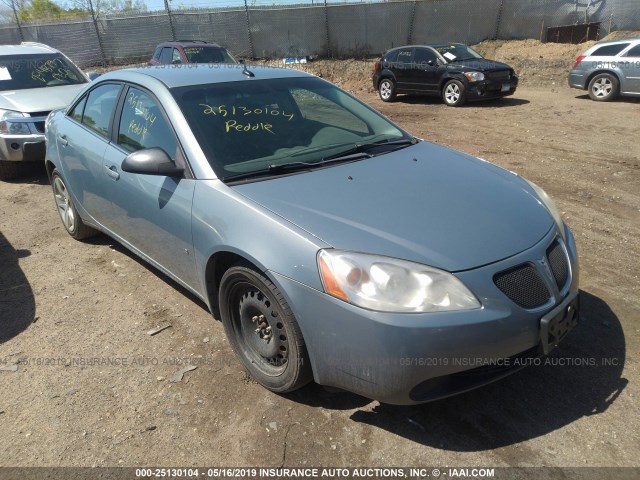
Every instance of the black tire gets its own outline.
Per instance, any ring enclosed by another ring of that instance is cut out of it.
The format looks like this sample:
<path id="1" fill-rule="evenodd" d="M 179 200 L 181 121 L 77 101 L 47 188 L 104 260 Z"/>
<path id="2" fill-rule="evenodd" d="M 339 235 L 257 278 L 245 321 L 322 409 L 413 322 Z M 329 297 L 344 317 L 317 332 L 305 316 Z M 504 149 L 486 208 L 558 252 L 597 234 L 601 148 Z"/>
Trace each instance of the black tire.
<path id="1" fill-rule="evenodd" d="M 592 100 L 603 102 L 610 101 L 617 97 L 619 90 L 619 81 L 615 75 L 608 73 L 601 73 L 594 76 L 589 83 L 588 88 L 588 94 Z"/>
<path id="2" fill-rule="evenodd" d="M 269 390 L 279 393 L 291 392 L 304 386 L 312 380 L 311 366 L 301 331 L 287 302 L 276 286 L 266 277 L 244 264 L 237 264 L 226 271 L 220 282 L 219 301 L 221 318 L 226 335 L 234 351 L 242 363 L 256 381 Z"/>
<path id="3" fill-rule="evenodd" d="M 0 180 L 11 180 L 17 178 L 19 175 L 19 162 L 7 161 L 0 161 Z"/>
<path id="4" fill-rule="evenodd" d="M 463 105 L 466 101 L 466 91 L 465 87 L 463 83 L 457 80 L 450 80 L 443 86 L 442 93 L 442 97 L 444 102 L 447 106 L 458 107 Z"/>
<path id="5" fill-rule="evenodd" d="M 64 181 L 57 169 L 54 169 L 52 173 L 51 182 L 54 196 L 54 200 L 56 207 L 66 231 L 76 240 L 80 240 L 95 236 L 98 232 L 94 229 L 84 224 L 73 203 Z"/>
<path id="6" fill-rule="evenodd" d="M 380 80 L 378 87 L 378 92 L 380 97 L 382 101 L 387 102 L 391 102 L 395 100 L 396 96 L 396 89 L 395 84 L 393 80 L 389 78 L 384 78 Z"/>

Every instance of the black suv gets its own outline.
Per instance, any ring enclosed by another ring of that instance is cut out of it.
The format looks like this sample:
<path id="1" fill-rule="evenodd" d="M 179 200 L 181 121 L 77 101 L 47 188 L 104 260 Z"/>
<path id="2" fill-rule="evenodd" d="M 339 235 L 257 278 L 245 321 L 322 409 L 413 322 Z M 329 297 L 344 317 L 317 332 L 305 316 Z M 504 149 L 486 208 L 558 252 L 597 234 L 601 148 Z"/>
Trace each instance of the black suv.
<path id="1" fill-rule="evenodd" d="M 398 93 L 441 95 L 445 103 L 450 106 L 461 106 L 468 100 L 497 98 L 513 94 L 517 88 L 518 78 L 512 68 L 506 64 L 485 59 L 467 45 L 450 43 L 438 45 L 418 45 L 398 47 L 387 51 L 381 59 L 376 62 L 372 79 L 374 87 L 379 93 L 381 99 L 386 102 L 393 101 Z"/>

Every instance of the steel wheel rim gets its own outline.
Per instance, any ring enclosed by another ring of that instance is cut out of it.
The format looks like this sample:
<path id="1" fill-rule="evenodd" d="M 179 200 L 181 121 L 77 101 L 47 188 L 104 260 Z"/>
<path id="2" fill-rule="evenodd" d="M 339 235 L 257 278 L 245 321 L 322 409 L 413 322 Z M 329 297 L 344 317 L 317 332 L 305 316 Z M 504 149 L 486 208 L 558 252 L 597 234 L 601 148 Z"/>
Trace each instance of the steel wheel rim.
<path id="1" fill-rule="evenodd" d="M 386 99 L 390 98 L 392 89 L 391 86 L 390 82 L 384 80 L 380 86 L 380 93 L 382 97 L 382 98 Z"/>
<path id="2" fill-rule="evenodd" d="M 270 376 L 278 376 L 284 373 L 288 364 L 290 346 L 284 324 L 276 305 L 255 286 L 247 282 L 243 282 L 236 285 L 231 292 L 232 306 L 232 323 L 238 341 L 242 344 L 245 355 L 251 363 L 263 373 Z"/>
<path id="3" fill-rule="evenodd" d="M 457 84 L 452 83 L 452 84 L 447 85 L 445 89 L 445 97 L 448 103 L 456 103 L 460 97 L 460 89 Z"/>
<path id="4" fill-rule="evenodd" d="M 72 207 L 68 192 L 62 180 L 58 177 L 56 177 L 53 184 L 54 192 L 54 196 L 59 215 L 65 227 L 69 232 L 74 231 L 76 223 L 75 213 Z"/>
<path id="5" fill-rule="evenodd" d="M 608 96 L 611 92 L 613 87 L 612 82 L 607 78 L 599 78 L 594 84 L 592 90 L 595 96 L 600 98 Z"/>

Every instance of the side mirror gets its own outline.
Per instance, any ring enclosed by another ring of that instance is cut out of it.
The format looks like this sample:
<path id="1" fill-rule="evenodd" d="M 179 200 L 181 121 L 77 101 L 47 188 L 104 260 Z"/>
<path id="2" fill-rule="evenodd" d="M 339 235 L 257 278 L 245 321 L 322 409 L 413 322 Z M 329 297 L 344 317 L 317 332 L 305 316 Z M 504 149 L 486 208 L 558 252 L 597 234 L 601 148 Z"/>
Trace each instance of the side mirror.
<path id="1" fill-rule="evenodd" d="M 100 74 L 94 71 L 91 71 L 86 73 L 87 77 L 92 81 L 99 77 L 100 75 Z"/>
<path id="2" fill-rule="evenodd" d="M 434 60 L 428 60 L 427 63 L 430 66 L 434 66 L 435 64 Z"/>
<path id="3" fill-rule="evenodd" d="M 182 60 L 178 59 L 175 59 L 171 62 L 173 65 L 182 64 Z"/>
<path id="4" fill-rule="evenodd" d="M 176 177 L 182 177 L 184 173 L 184 169 L 177 166 L 163 149 L 155 147 L 153 148 L 143 149 L 132 153 L 125 158 L 121 166 L 122 170 L 131 173 L 163 176 Z"/>

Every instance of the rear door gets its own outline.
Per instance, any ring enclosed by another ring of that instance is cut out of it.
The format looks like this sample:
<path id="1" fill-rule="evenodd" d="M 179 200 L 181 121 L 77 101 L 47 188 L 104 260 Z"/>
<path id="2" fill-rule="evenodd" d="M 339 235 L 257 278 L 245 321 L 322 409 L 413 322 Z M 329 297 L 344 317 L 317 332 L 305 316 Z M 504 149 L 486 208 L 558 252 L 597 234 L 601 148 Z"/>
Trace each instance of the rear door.
<path id="1" fill-rule="evenodd" d="M 625 53 L 621 59 L 623 71 L 625 78 L 621 87 L 621 93 L 630 93 L 640 95 L 640 44 L 637 44 Z"/>
<path id="2" fill-rule="evenodd" d="M 111 209 L 110 202 L 105 192 L 102 159 L 107 146 L 111 119 L 122 87 L 120 83 L 102 83 L 83 96 L 67 114 L 64 121 L 60 123 L 56 140 L 62 164 L 63 173 L 79 207 L 101 225 Z"/>
<path id="3" fill-rule="evenodd" d="M 107 148 L 104 157 L 104 177 L 107 184 L 107 194 L 112 200 L 112 208 L 107 222 L 110 229 L 119 237 L 159 265 L 163 267 L 188 286 L 199 290 L 195 269 L 191 224 L 191 211 L 195 180 L 187 173 L 183 179 L 158 175 L 135 174 L 123 171 L 120 165 L 129 153 L 146 148 L 160 147 L 180 166 L 187 167 L 182 149 L 170 122 L 156 98 L 147 90 L 130 85 L 123 98 L 115 119 L 113 141 Z"/>
<path id="4" fill-rule="evenodd" d="M 413 48 L 404 48 L 399 50 L 397 58 L 393 63 L 392 70 L 396 79 L 396 85 L 397 89 L 405 90 L 413 88 L 411 79 L 412 71 Z"/>

